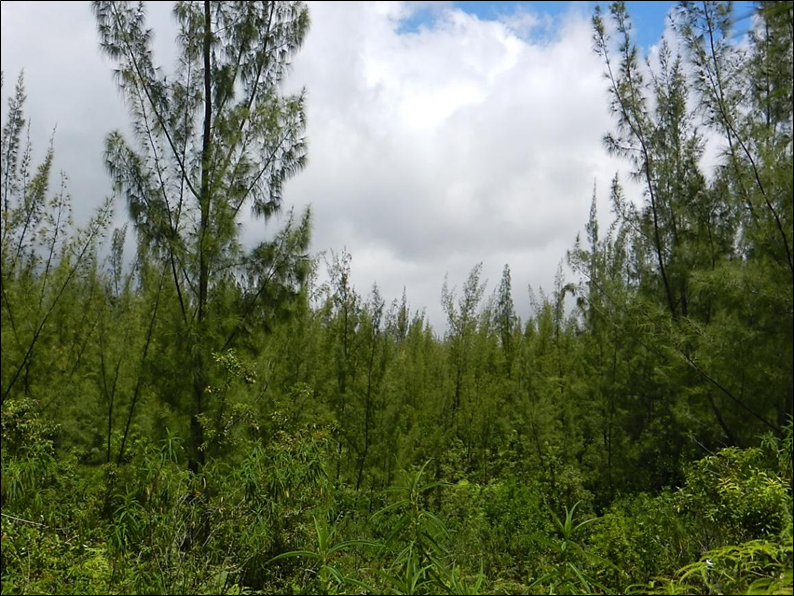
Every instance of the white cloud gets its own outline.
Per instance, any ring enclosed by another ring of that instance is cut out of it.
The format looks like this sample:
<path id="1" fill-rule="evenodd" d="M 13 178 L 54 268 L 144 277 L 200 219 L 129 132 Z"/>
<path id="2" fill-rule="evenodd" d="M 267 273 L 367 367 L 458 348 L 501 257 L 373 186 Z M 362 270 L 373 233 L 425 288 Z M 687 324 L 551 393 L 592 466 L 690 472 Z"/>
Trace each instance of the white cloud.
<path id="1" fill-rule="evenodd" d="M 512 267 L 516 303 L 526 312 L 526 284 L 550 286 L 557 266 L 587 218 L 594 179 L 605 196 L 617 165 L 603 151 L 600 138 L 610 126 L 600 62 L 592 51 L 589 19 L 572 12 L 547 25 L 535 41 L 526 31 L 541 25 L 542 18 L 523 15 L 489 22 L 449 7 L 437 13 L 432 23 L 409 33 L 401 32 L 399 19 L 407 16 L 405 5 L 312 3 L 312 30 L 296 62 L 291 83 L 308 87 L 309 98 L 310 167 L 289 185 L 293 198 L 313 204 L 316 218 L 315 248 L 347 246 L 353 256 L 354 278 L 364 292 L 376 280 L 386 296 L 398 296 L 405 284 L 412 304 L 426 306 L 434 323 L 442 323 L 438 294 L 446 272 L 452 283 L 460 285 L 473 265 L 484 260 L 484 274 L 495 286 L 505 261 Z"/>
<path id="2" fill-rule="evenodd" d="M 603 133 L 611 128 L 601 64 L 592 51 L 589 18 L 575 12 L 553 19 L 523 12 L 487 22 L 447 5 L 430 9 L 432 18 L 412 31 L 404 31 L 403 20 L 422 8 L 420 3 L 343 3 L 311 2 L 312 27 L 290 77 L 290 89 L 306 87 L 308 94 L 310 166 L 287 185 L 287 203 L 314 206 L 314 250 L 347 248 L 352 254 L 354 281 L 364 294 L 376 280 L 386 298 L 399 297 L 405 285 L 413 307 L 426 307 L 435 326 L 444 326 L 438 297 L 447 271 L 452 285 L 461 285 L 472 266 L 484 260 L 484 275 L 495 287 L 505 262 L 512 268 L 516 307 L 524 314 L 528 311 L 526 284 L 551 286 L 557 265 L 587 218 L 594 180 L 604 203 L 617 165 L 600 145 Z M 20 66 L 26 66 L 31 112 L 38 123 L 61 123 L 57 143 L 59 165 L 69 171 L 76 202 L 95 205 L 109 190 L 101 163 L 102 139 L 108 130 L 124 126 L 124 110 L 112 84 L 109 64 L 98 56 L 93 20 L 85 4 L 48 3 L 48 7 L 2 2 L 2 57 L 7 84 Z M 154 31 L 169 21 L 163 9 L 151 9 Z M 261 234 L 262 225 L 249 222 L 246 237 Z M 167 33 L 159 35 L 158 47 L 174 38 Z"/>

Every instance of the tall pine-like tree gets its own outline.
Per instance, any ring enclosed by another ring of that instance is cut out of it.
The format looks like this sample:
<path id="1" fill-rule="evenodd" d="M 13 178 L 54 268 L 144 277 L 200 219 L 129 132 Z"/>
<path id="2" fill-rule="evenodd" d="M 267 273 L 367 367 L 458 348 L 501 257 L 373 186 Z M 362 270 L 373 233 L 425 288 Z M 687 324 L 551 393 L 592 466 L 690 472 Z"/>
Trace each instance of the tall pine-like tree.
<path id="1" fill-rule="evenodd" d="M 308 12 L 301 2 L 178 2 L 173 9 L 178 27 L 178 58 L 173 72 L 167 73 L 156 64 L 152 49 L 153 32 L 147 28 L 144 3 L 93 2 L 102 51 L 116 63 L 115 77 L 132 117 L 133 138 L 127 141 L 120 132 L 111 132 L 106 141 L 106 164 L 117 189 L 126 199 L 140 244 L 165 273 L 179 315 L 173 330 L 185 358 L 173 365 L 182 375 L 190 371 L 192 395 L 183 397 L 182 407 L 191 420 L 191 466 L 197 469 L 204 460 L 202 417 L 210 406 L 207 394 L 210 353 L 231 347 L 260 319 L 297 291 L 308 272 L 306 253 L 309 236 L 309 213 L 290 223 L 275 237 L 247 250 L 240 243 L 240 224 L 249 213 L 267 220 L 282 208 L 284 183 L 304 166 L 306 160 L 304 95 L 284 96 L 280 90 L 292 57 L 303 41 L 309 25 Z M 223 312 L 223 294 L 231 287 L 240 292 L 240 303 L 233 315 Z"/>

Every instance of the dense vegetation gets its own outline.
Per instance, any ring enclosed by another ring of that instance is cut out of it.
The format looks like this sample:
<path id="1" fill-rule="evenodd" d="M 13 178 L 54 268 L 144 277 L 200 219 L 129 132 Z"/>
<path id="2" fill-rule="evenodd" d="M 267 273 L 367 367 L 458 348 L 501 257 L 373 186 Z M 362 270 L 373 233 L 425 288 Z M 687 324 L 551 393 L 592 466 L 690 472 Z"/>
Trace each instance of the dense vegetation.
<path id="1" fill-rule="evenodd" d="M 293 2 L 177 2 L 180 50 L 177 68 L 167 78 L 156 68 L 143 8 L 123 2 L 93 2 L 102 51 L 111 58 L 132 119 L 132 139 L 115 132 L 107 136 L 106 161 L 116 192 L 128 206 L 137 252 L 124 255 L 126 227 L 112 231 L 109 202 L 83 227 L 73 227 L 65 183 L 52 183 L 53 149 L 36 165 L 25 141 L 24 90 L 21 76 L 3 119 L 2 153 L 2 593 L 714 593 L 792 593 L 792 416 L 794 350 L 792 228 L 792 2 L 759 2 L 748 39 L 733 34 L 730 4 L 682 2 L 673 15 L 678 47 L 662 46 L 657 63 L 645 66 L 631 38 L 631 22 L 621 2 L 593 18 L 595 49 L 602 56 L 616 125 L 605 145 L 628 161 L 645 192 L 632 201 L 616 179 L 610 193 L 615 221 L 606 229 L 596 218 L 595 195 L 589 223 L 567 256 L 573 282 L 560 271 L 550 292 L 537 291 L 526 322 L 516 317 L 509 268 L 489 296 L 476 266 L 460 289 L 443 283 L 444 332 L 435 331 L 404 297 L 388 304 L 375 287 L 364 297 L 350 284 L 352 260 L 345 252 L 320 259 L 308 255 L 310 215 L 293 215 L 281 231 L 254 248 L 240 244 L 238 221 L 250 211 L 267 220 L 281 209 L 283 183 L 304 166 L 304 97 L 281 95 L 280 84 L 309 27 L 307 9 Z M 724 150 L 714 171 L 704 171 L 701 158 L 707 139 Z"/>

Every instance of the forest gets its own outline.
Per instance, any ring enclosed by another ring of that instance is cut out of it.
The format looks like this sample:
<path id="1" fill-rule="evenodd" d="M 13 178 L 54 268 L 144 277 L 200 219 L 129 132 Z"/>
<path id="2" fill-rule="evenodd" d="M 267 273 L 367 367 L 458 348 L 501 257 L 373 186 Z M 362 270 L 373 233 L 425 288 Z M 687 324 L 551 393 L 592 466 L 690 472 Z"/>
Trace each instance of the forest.
<path id="1" fill-rule="evenodd" d="M 671 14 L 676 43 L 662 42 L 657 65 L 645 61 L 624 2 L 616 2 L 592 16 L 593 51 L 600 57 L 613 125 L 603 143 L 629 167 L 642 195 L 632 198 L 616 176 L 610 189 L 594 189 L 591 212 L 548 290 L 534 289 L 524 321 L 507 265 L 496 286 L 488 289 L 477 263 L 466 280 L 437 280 L 446 321 L 435 327 L 408 299 L 353 287 L 354 256 L 343 250 L 318 255 L 310 252 L 312 214 L 289 210 L 288 182 L 307 165 L 305 96 L 282 91 L 292 61 L 309 31 L 309 11 L 301 2 L 175 2 L 178 66 L 166 77 L 159 68 L 142 2 L 92 2 L 99 46 L 129 112 L 129 133 L 108 131 L 102 157 L 113 195 L 86 221 L 74 222 L 67 182 L 53 171 L 57 137 L 39 160 L 27 133 L 25 80 L 20 74 L 3 111 L 0 186 L 2 197 L 2 488 L 2 594 L 792 594 L 792 410 L 794 399 L 794 157 L 792 152 L 793 2 L 755 2 L 749 33 L 738 35 L 731 2 L 680 2 Z M 239 223 L 251 214 L 267 222 L 282 213 L 278 231 L 254 247 L 243 242 Z M 721 147 L 714 168 L 703 165 L 707 142 Z M 597 205 L 609 201 L 613 220 L 599 222 Z M 114 213 L 126 213 L 128 224 L 114 229 Z"/>

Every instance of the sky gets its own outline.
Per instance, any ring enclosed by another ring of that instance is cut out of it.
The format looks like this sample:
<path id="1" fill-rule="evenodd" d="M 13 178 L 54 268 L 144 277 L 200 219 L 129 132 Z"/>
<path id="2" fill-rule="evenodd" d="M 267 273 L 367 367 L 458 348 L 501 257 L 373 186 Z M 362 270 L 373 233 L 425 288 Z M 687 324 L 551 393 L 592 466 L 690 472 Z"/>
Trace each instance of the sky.
<path id="1" fill-rule="evenodd" d="M 360 294 L 367 294 L 375 281 L 386 301 L 400 297 L 405 287 L 412 309 L 425 309 L 435 327 L 444 327 L 439 295 L 446 275 L 451 286 L 462 287 L 471 268 L 481 261 L 488 295 L 498 284 L 504 264 L 511 266 L 515 307 L 522 317 L 529 312 L 528 286 L 552 288 L 555 272 L 587 220 L 594 184 L 599 198 L 599 217 L 609 219 L 608 187 L 616 172 L 627 179 L 627 165 L 608 156 L 602 144 L 603 135 L 612 129 L 601 62 L 592 50 L 591 16 L 595 2 L 309 2 L 312 25 L 286 85 L 286 91 L 307 90 L 309 164 L 286 185 L 285 206 L 300 210 L 311 204 L 314 220 L 312 251 L 348 250 L 352 255 L 352 278 Z M 1 2 L 3 101 L 24 67 L 33 143 L 43 149 L 55 128 L 56 166 L 67 173 L 77 220 L 84 219 L 112 190 L 102 162 L 103 140 L 109 131 L 126 127 L 127 115 L 111 78 L 111 63 L 99 55 L 94 21 L 87 2 Z M 652 54 L 664 30 L 672 2 L 629 2 L 640 47 Z M 172 63 L 174 30 L 167 2 L 150 5 L 148 22 L 155 32 L 155 54 L 165 66 Z M 283 218 L 266 226 L 250 219 L 244 223 L 244 240 L 252 244 L 273 233 Z M 123 222 L 126 215 L 123 202 L 117 199 L 117 220 Z"/>

